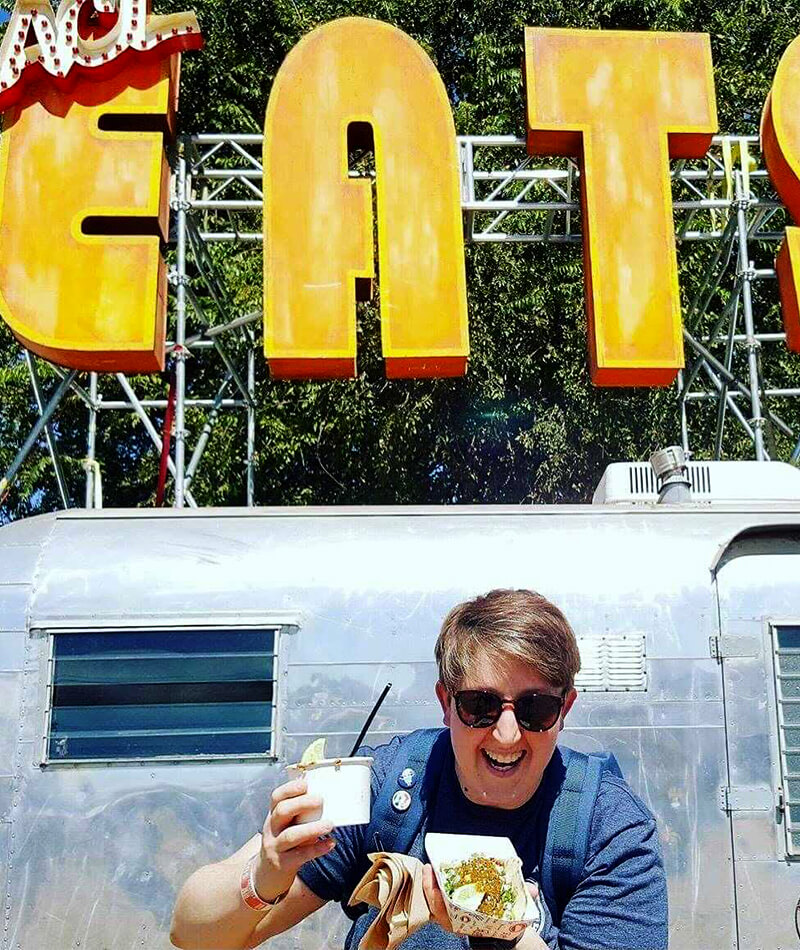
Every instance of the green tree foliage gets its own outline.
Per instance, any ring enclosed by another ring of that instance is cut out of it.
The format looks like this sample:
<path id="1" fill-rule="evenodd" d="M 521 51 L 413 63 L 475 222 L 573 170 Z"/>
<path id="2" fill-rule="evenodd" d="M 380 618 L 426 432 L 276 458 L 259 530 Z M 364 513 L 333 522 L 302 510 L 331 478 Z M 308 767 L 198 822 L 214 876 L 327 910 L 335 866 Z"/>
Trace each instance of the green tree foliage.
<path id="1" fill-rule="evenodd" d="M 386 381 L 381 358 L 376 302 L 359 307 L 359 378 L 313 384 L 271 381 L 261 356 L 257 360 L 256 502 L 262 504 L 569 502 L 588 500 L 606 463 L 646 457 L 655 448 L 679 440 L 676 389 L 600 390 L 589 383 L 581 250 L 574 245 L 468 245 L 466 252 L 472 353 L 467 376 L 458 380 Z M 392 22 L 420 42 L 438 67 L 449 93 L 459 134 L 523 133 L 522 46 L 525 25 L 708 32 L 711 36 L 721 131 L 754 134 L 777 62 L 799 27 L 800 3 L 765 0 L 460 0 L 196 0 L 194 5 L 207 39 L 205 51 L 183 57 L 181 130 L 260 132 L 271 84 L 284 56 L 311 28 L 336 17 L 360 15 Z M 159 459 L 135 416 L 108 412 L 100 414 L 98 445 L 106 505 L 153 505 Z M 244 412 L 222 415 L 191 490 L 200 504 L 244 504 Z M 0 469 L 7 467 L 35 417 L 24 364 L 10 335 L 0 328 Z M 261 248 L 224 245 L 211 250 L 230 299 L 230 315 L 261 307 Z M 26 465 L 2 512 L 13 517 L 59 505 L 52 468 L 41 450 Z M 57 431 L 75 501 L 82 502 L 86 407 L 72 397 L 58 416 Z M 680 250 L 681 291 L 688 304 L 716 248 L 694 244 Z M 210 396 L 222 373 L 210 360 L 188 362 L 189 393 Z M 798 360 L 782 348 L 764 364 L 768 378 L 798 385 Z M 781 328 L 775 284 L 757 289 L 762 329 Z M 749 441 L 730 424 L 722 447 L 728 457 L 752 457 Z M 156 377 L 135 380 L 140 395 L 164 399 L 167 382 Z M 708 310 L 720 314 L 733 285 L 735 260 Z M 693 421 L 712 432 L 716 408 L 693 407 Z M 204 414 L 188 413 L 190 448 L 202 429 Z M 798 410 L 776 403 L 774 407 L 800 430 Z M 771 266 L 772 248 L 757 249 L 757 266 Z M 159 13 L 186 8 L 182 0 L 156 3 Z M 785 459 L 792 447 L 776 433 L 776 451 Z M 208 299 L 209 315 L 220 322 L 226 316 Z M 701 455 L 711 451 L 711 436 L 697 446 Z M 243 340 L 232 347 L 243 366 Z M 711 318 L 704 318 L 695 329 L 707 329 Z M 56 383 L 43 367 L 48 387 Z"/>

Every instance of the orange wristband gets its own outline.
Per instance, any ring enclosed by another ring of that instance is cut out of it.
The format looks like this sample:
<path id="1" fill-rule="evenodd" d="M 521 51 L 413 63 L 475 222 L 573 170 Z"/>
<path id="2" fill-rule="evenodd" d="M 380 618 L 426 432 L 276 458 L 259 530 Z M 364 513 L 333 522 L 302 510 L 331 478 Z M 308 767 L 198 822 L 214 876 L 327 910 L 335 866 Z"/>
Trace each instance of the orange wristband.
<path id="1" fill-rule="evenodd" d="M 256 891 L 254 878 L 256 857 L 255 855 L 248 860 L 243 870 L 240 880 L 240 887 L 242 899 L 247 906 L 254 910 L 259 911 L 269 909 L 277 905 L 288 893 L 288 889 L 270 900 L 263 900 Z"/>

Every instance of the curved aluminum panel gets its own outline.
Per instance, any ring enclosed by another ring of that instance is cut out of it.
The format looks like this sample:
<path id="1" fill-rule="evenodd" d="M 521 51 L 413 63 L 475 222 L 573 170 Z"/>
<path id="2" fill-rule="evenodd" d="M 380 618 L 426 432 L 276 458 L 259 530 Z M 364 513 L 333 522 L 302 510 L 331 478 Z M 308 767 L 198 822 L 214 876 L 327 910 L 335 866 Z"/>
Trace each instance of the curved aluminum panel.
<path id="1" fill-rule="evenodd" d="M 389 679 L 395 685 L 368 738 L 375 744 L 399 731 L 440 723 L 431 650 L 442 619 L 455 602 L 496 586 L 534 586 L 561 606 L 579 634 L 645 634 L 648 676 L 646 693 L 580 694 L 564 739 L 579 748 L 612 748 L 635 789 L 658 814 L 671 892 L 671 948 L 735 946 L 729 818 L 719 809 L 717 789 L 726 782 L 724 721 L 720 669 L 709 653 L 708 638 L 720 633 L 709 566 L 718 544 L 749 522 L 747 513 L 703 510 L 612 511 L 587 508 L 150 513 L 112 512 L 47 516 L 0 529 L 0 553 L 24 543 L 41 546 L 17 586 L 34 594 L 8 609 L 19 638 L 8 654 L 16 657 L 16 715 L 3 720 L 2 755 L 14 755 L 7 794 L 17 803 L 5 813 L 12 870 L 8 877 L 5 947 L 167 948 L 171 909 L 181 883 L 196 866 L 227 855 L 262 826 L 271 789 L 311 736 L 328 735 L 331 752 L 346 752 L 377 693 Z M 194 622 L 232 616 L 297 619 L 299 632 L 285 636 L 281 667 L 279 761 L 40 768 L 49 627 Z M 269 945 L 279 948 L 340 946 L 345 923 L 337 909 L 328 909 Z M 765 520 L 788 520 L 784 510 L 764 513 Z"/>

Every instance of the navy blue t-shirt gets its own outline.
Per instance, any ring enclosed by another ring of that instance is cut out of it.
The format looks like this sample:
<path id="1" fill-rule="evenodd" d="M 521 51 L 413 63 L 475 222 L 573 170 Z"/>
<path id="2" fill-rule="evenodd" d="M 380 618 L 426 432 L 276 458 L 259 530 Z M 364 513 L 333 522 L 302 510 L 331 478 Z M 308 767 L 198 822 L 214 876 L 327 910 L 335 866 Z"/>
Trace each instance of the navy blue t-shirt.
<path id="1" fill-rule="evenodd" d="M 583 877 L 562 915 L 559 929 L 554 926 L 548 912 L 541 938 L 554 950 L 664 950 L 667 946 L 667 892 L 655 820 L 647 808 L 621 778 L 604 771 L 592 817 L 590 837 Z M 523 861 L 523 872 L 527 880 L 538 881 L 547 828 L 547 815 L 542 815 L 542 797 L 539 792 L 518 809 L 506 810 L 476 805 L 465 797 L 456 778 L 453 754 L 449 747 L 435 802 L 426 821 L 407 852 L 425 862 L 424 836 L 428 831 L 508 836 Z M 329 854 L 304 865 L 299 872 L 300 878 L 320 899 L 338 901 L 352 917 L 354 909 L 346 907 L 350 895 L 369 866 L 368 853 L 379 849 L 374 842 L 365 842 L 367 824 L 336 828 L 337 847 Z M 447 933 L 431 922 L 402 944 L 404 950 L 459 950 L 468 946 L 466 938 Z M 397 738 L 374 750 L 364 747 L 358 754 L 373 755 L 372 788 L 373 804 L 401 740 Z M 355 948 L 378 911 L 369 907 L 356 918 L 345 942 L 345 948 Z M 553 757 L 561 759 L 558 748 Z"/>

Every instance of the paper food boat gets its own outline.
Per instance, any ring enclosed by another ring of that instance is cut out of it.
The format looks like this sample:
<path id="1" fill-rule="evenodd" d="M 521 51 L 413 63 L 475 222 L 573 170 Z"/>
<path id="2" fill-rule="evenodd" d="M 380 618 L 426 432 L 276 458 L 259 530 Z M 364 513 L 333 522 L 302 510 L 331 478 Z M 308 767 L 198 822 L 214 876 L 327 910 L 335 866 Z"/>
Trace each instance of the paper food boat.
<path id="1" fill-rule="evenodd" d="M 323 801 L 322 819 L 338 826 L 365 824 L 370 821 L 371 790 L 371 767 L 374 760 L 370 757 L 349 757 L 336 759 L 324 759 L 308 765 L 291 765 L 286 768 L 291 779 L 305 776 L 309 793 L 320 796 Z M 309 815 L 302 821 L 315 821 L 320 815 Z"/>
<path id="2" fill-rule="evenodd" d="M 521 869 L 521 863 L 510 840 L 504 837 L 479 836 L 432 833 L 425 835 L 425 847 L 447 907 L 448 913 L 454 932 L 465 935 L 514 940 L 528 927 L 533 927 L 538 933 L 544 920 L 540 906 L 527 891 Z M 451 901 L 446 892 L 443 866 L 467 860 L 476 854 L 518 863 L 518 874 L 517 887 L 524 888 L 528 899 L 523 917 L 516 920 L 502 920 L 477 911 L 471 911 L 458 906 Z"/>

